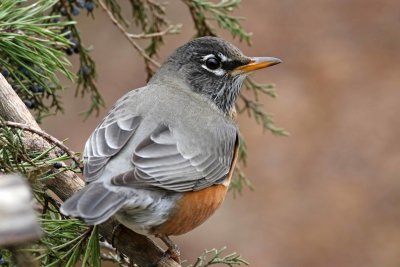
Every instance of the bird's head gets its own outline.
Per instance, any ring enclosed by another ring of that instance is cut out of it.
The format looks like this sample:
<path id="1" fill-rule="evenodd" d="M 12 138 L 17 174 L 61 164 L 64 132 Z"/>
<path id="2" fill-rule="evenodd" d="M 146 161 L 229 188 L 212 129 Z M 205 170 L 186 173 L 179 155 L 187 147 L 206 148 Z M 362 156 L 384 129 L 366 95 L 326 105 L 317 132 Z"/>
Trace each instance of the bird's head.
<path id="1" fill-rule="evenodd" d="M 202 37 L 193 40 L 178 48 L 166 61 L 163 65 L 160 70 L 168 70 L 171 78 L 175 78 L 182 79 L 187 84 L 189 89 L 195 92 L 206 96 L 212 101 L 225 113 L 229 113 L 232 109 L 244 80 L 249 73 L 258 69 L 264 68 L 281 63 L 281 60 L 271 57 L 250 57 L 246 56 L 236 47 L 223 39 L 215 37 Z"/>

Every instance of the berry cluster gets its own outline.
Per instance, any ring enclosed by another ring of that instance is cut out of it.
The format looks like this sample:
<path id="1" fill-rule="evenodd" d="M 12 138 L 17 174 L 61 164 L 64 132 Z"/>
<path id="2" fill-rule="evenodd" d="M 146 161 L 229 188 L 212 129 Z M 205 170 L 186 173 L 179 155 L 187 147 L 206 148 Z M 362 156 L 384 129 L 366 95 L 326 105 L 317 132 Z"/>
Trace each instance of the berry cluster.
<path id="1" fill-rule="evenodd" d="M 92 1 L 84 0 L 69 0 L 68 2 L 69 8 L 68 6 L 69 11 L 73 16 L 77 16 L 80 14 L 81 10 L 82 9 L 86 9 L 89 13 L 93 12 L 93 11 L 95 7 L 94 3 Z M 63 16 L 67 16 L 68 14 L 66 7 L 62 6 L 61 5 L 59 10 L 61 15 Z"/>
<path id="2" fill-rule="evenodd" d="M 10 74 L 8 70 L 6 68 L 2 67 L 1 70 L 1 74 L 7 79 L 8 78 Z"/>
<path id="3" fill-rule="evenodd" d="M 64 28 L 61 33 L 71 44 L 71 46 L 65 49 L 65 53 L 70 56 L 77 54 L 84 58 L 81 62 L 81 67 L 78 74 L 82 80 L 84 80 L 93 74 L 94 65 L 93 67 L 90 60 L 88 60 L 85 50 L 82 46 L 80 42 L 79 34 L 76 28 L 76 25 L 69 25 Z M 82 9 L 86 9 L 87 13 L 90 14 L 94 11 L 95 5 L 92 0 L 69 0 L 66 2 L 60 3 L 54 7 L 53 12 L 59 14 L 67 20 L 72 20 L 72 16 L 77 16 L 81 14 Z"/>
<path id="4" fill-rule="evenodd" d="M 82 9 L 86 9 L 89 15 L 92 13 L 95 7 L 94 3 L 89 0 L 68 0 L 67 2 L 63 2 L 59 4 L 54 7 L 53 12 L 59 14 L 63 17 L 66 17 L 67 20 L 72 20 L 71 16 L 76 16 L 80 15 Z M 78 54 L 80 51 L 80 46 L 79 39 L 76 35 L 78 34 L 71 29 L 75 26 L 67 26 L 62 30 L 62 34 L 63 34 L 65 38 L 69 40 L 71 44 L 71 46 L 65 50 L 66 54 L 69 55 Z"/>
<path id="5" fill-rule="evenodd" d="M 43 86 L 37 83 L 36 79 L 32 75 L 31 71 L 26 67 L 20 65 L 16 71 L 14 70 L 8 69 L 4 66 L 0 66 L 0 72 L 17 93 L 21 96 L 26 106 L 30 109 L 35 109 L 38 105 L 38 103 L 45 92 L 45 90 Z M 42 72 L 34 63 L 29 62 L 25 64 L 30 68 L 38 72 Z M 24 88 L 29 90 L 27 94 L 21 94 L 23 86 Z M 11 75 L 10 71 L 14 71 L 12 72 L 16 75 L 14 76 Z M 17 83 L 16 79 L 19 81 Z"/>
<path id="6" fill-rule="evenodd" d="M 73 37 L 71 33 L 72 32 L 70 27 L 65 27 L 62 31 L 62 33 L 66 39 L 68 39 L 72 45 L 65 50 L 66 54 L 69 55 L 73 55 L 74 53 L 78 54 L 80 51 L 80 44 L 77 38 Z"/>

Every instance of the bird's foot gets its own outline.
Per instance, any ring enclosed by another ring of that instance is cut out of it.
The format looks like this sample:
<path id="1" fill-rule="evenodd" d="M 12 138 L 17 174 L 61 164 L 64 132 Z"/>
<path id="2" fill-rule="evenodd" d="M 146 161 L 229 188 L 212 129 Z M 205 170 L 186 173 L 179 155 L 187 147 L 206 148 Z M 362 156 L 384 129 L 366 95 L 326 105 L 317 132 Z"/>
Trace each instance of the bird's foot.
<path id="1" fill-rule="evenodd" d="M 180 252 L 179 248 L 175 245 L 177 247 L 172 248 L 168 248 L 165 252 L 165 256 L 166 255 L 170 258 L 177 262 L 179 264 L 181 264 L 180 253 Z"/>
<path id="2" fill-rule="evenodd" d="M 180 256 L 180 252 L 179 248 L 168 236 L 162 235 L 158 235 L 157 237 L 161 239 L 167 246 L 168 248 L 165 252 L 163 258 L 165 258 L 167 257 L 172 259 L 178 263 L 179 264 L 181 264 Z"/>

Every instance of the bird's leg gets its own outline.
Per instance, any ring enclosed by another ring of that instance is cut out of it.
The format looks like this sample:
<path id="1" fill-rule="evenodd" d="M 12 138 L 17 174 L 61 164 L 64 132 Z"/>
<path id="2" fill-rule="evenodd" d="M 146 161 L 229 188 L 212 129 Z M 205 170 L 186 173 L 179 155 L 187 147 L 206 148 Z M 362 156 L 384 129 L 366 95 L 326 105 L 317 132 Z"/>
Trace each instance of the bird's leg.
<path id="1" fill-rule="evenodd" d="M 167 246 L 168 248 L 166 252 L 170 258 L 177 262 L 177 263 L 181 264 L 180 256 L 180 252 L 179 248 L 168 236 L 164 235 L 157 235 L 157 237 L 161 239 Z"/>

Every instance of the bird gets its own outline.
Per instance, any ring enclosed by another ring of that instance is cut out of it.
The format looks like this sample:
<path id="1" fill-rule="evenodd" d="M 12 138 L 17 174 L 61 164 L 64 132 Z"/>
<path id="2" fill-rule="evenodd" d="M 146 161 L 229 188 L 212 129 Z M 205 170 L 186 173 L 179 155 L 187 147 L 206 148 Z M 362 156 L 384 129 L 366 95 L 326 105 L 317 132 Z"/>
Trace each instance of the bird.
<path id="1" fill-rule="evenodd" d="M 62 204 L 61 211 L 64 215 L 80 218 L 90 225 L 98 225 L 113 217 L 120 223 L 133 231 L 150 236 L 154 235 L 166 243 L 173 258 L 179 260 L 179 251 L 169 236 L 184 234 L 199 226 L 213 214 L 223 201 L 227 192 L 238 156 L 239 131 L 235 118 L 235 102 L 245 79 L 253 71 L 282 63 L 280 59 L 273 57 L 247 57 L 237 47 L 221 38 L 207 36 L 193 39 L 175 50 L 165 61 L 145 86 L 131 91 L 118 100 L 90 136 L 85 145 L 83 154 L 85 186 Z"/>

